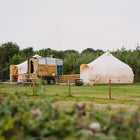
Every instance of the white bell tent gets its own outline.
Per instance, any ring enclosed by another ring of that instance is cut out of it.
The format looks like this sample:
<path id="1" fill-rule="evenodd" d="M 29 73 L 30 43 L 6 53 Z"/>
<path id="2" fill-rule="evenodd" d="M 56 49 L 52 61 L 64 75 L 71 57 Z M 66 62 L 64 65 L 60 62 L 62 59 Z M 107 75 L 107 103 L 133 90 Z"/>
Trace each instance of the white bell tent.
<path id="1" fill-rule="evenodd" d="M 122 62 L 116 58 L 111 54 L 108 52 L 105 53 L 92 62 L 86 65 L 87 64 L 82 64 L 80 67 L 80 79 L 83 79 L 84 84 L 105 84 L 109 83 L 109 79 L 111 79 L 111 83 L 122 84 L 124 84 L 133 83 L 134 75 L 132 69 L 126 64 Z"/>

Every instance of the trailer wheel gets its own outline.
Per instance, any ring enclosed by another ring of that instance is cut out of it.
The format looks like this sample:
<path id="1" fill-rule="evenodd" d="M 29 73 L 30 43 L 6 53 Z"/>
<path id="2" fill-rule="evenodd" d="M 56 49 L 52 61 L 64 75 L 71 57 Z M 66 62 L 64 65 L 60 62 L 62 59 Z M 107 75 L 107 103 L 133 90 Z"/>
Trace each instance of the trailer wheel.
<path id="1" fill-rule="evenodd" d="M 43 81 L 42 79 L 42 84 L 45 85 L 49 84 L 48 83 L 48 81 L 44 79 Z"/>
<path id="2" fill-rule="evenodd" d="M 53 79 L 52 80 L 51 78 L 50 83 L 52 86 L 55 82 L 55 80 Z"/>

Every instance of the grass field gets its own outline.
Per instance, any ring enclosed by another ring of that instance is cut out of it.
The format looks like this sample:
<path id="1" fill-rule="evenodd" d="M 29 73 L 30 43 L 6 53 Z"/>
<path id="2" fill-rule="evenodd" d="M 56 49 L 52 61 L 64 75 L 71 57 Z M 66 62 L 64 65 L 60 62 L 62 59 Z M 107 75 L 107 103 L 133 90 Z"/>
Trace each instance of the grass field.
<path id="1" fill-rule="evenodd" d="M 42 91 L 42 85 L 35 85 L 35 96 L 32 94 L 33 88 L 28 85 L 24 86 L 25 85 L 16 85 L 4 84 L 0 84 L 0 93 L 11 94 L 15 96 L 18 94 L 20 94 L 28 99 L 35 100 L 33 101 L 38 101 L 42 100 L 43 101 L 49 98 L 53 100 L 57 105 L 66 107 L 77 102 L 84 102 L 89 105 L 92 104 L 103 107 L 107 105 L 110 105 L 115 108 L 120 108 L 133 109 L 139 106 L 140 106 L 140 86 L 139 82 L 134 84 L 126 85 L 112 85 L 111 88 L 112 99 L 109 99 L 109 89 L 108 85 L 105 85 L 81 86 L 80 87 L 72 85 L 71 88 L 71 96 L 68 96 L 68 85 L 47 85 L 43 86 L 43 94 L 41 93 Z"/>
<path id="2" fill-rule="evenodd" d="M 33 95 L 33 87 L 21 85 L 0 84 L 0 140 L 55 140 L 121 140 L 139 140 L 140 138 L 140 84 L 124 85 L 112 85 L 112 99 L 109 99 L 108 94 L 108 85 L 104 85 L 84 86 L 79 87 L 72 85 L 71 88 L 71 96 L 69 96 L 69 90 L 68 85 L 47 85 L 43 87 L 43 93 L 41 93 L 42 89 L 42 85 L 35 85 L 35 95 Z"/>

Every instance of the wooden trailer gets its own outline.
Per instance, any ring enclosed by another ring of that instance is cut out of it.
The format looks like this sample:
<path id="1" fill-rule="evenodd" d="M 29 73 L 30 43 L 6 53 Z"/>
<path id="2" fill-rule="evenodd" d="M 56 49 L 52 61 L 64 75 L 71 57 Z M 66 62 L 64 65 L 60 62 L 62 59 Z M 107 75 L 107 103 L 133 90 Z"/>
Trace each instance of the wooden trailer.
<path id="1" fill-rule="evenodd" d="M 37 57 L 31 57 L 33 58 L 28 58 L 28 72 L 29 78 L 35 78 L 35 79 L 39 77 L 40 77 L 45 84 L 50 83 L 50 84 L 54 84 L 56 81 L 56 76 L 57 78 L 63 74 L 63 60 L 61 59 L 52 58 L 44 57 L 35 58 Z"/>

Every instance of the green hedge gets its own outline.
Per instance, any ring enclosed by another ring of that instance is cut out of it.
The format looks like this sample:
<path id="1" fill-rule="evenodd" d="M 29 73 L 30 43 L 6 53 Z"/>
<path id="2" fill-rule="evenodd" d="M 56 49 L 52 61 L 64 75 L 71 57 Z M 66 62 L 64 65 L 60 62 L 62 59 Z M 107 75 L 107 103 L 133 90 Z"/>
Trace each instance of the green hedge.
<path id="1" fill-rule="evenodd" d="M 125 111 L 118 109 L 114 109 L 108 106 L 102 109 L 97 108 L 93 106 L 87 108 L 84 103 L 77 103 L 69 108 L 67 109 L 57 107 L 54 102 L 48 99 L 44 102 L 30 100 L 29 98 L 21 96 L 15 95 L 11 96 L 2 94 L 0 94 L 0 140 L 60 140 L 73 140 L 77 139 L 84 140 L 126 140 L 140 140 L 140 109 L 132 111 Z"/>

